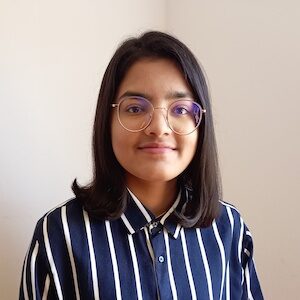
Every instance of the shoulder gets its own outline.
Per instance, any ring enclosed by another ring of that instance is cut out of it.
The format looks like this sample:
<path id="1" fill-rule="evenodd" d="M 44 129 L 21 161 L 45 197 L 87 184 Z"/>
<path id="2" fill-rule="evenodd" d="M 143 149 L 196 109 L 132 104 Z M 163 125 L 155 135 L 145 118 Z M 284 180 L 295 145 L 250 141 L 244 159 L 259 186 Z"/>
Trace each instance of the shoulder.
<path id="1" fill-rule="evenodd" d="M 230 203 L 229 203 L 222 200 L 220 201 L 219 202 L 220 206 L 220 210 L 219 215 L 215 220 L 215 224 L 216 223 L 218 227 L 229 230 L 230 228 L 233 235 L 233 239 L 234 237 L 240 237 L 246 234 L 250 236 L 251 236 L 251 234 L 248 228 L 245 223 L 243 218 L 240 212 L 237 208 L 237 207 Z"/>
<path id="2" fill-rule="evenodd" d="M 240 216 L 240 213 L 236 206 L 230 203 L 223 200 L 221 200 L 219 201 L 221 212 L 222 213 L 224 213 L 225 209 L 227 212 L 230 211 L 238 216 Z"/>
<path id="3" fill-rule="evenodd" d="M 221 200 L 219 201 L 220 207 L 220 213 L 218 219 L 226 217 L 234 221 L 237 221 L 241 223 L 241 225 L 246 226 L 243 218 L 242 214 L 236 206 L 228 202 L 223 201 L 225 200 Z"/>
<path id="4" fill-rule="evenodd" d="M 230 203 L 222 200 L 220 200 L 219 203 L 219 215 L 216 220 L 217 221 L 222 220 L 225 218 L 229 219 L 230 221 L 241 220 L 242 220 L 242 218 L 240 212 L 237 208 L 237 207 Z"/>
<path id="5" fill-rule="evenodd" d="M 36 227 L 36 232 L 40 232 L 45 231 L 45 228 L 55 229 L 55 228 L 63 226 L 64 222 L 83 217 L 83 208 L 80 202 L 77 198 L 72 198 L 62 203 L 61 203 L 48 211 L 38 220 Z"/>
<path id="6" fill-rule="evenodd" d="M 252 236 L 239 211 L 235 206 L 229 203 L 224 201 L 220 201 L 220 212 L 218 217 L 214 220 L 213 225 L 214 231 L 217 231 L 223 242 L 227 241 L 231 246 L 231 251 L 236 254 L 234 256 L 238 258 L 240 264 L 244 265 L 247 260 L 252 256 L 253 248 L 253 243 Z"/>
<path id="7" fill-rule="evenodd" d="M 45 213 L 41 218 L 40 220 L 44 220 L 46 218 L 51 219 L 55 219 L 61 212 L 65 210 L 68 211 L 75 211 L 82 210 L 82 206 L 80 202 L 77 198 L 72 198 L 68 200 L 59 204 Z"/>

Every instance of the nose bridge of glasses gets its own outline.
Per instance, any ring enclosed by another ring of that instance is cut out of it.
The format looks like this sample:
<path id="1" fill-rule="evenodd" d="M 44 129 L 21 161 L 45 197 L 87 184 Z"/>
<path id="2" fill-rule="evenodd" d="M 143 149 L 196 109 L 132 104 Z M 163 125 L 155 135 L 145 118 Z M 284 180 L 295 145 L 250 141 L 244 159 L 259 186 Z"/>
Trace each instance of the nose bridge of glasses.
<path id="1" fill-rule="evenodd" d="M 149 122 L 147 127 L 149 128 L 153 128 L 150 130 L 160 130 L 158 131 L 165 130 L 171 130 L 170 126 L 169 125 L 167 114 L 168 109 L 164 107 L 156 107 L 152 106 L 152 112 L 150 113 L 150 117 Z M 156 110 L 160 110 L 161 112 L 162 113 L 158 112 L 156 115 L 155 112 Z M 163 116 L 163 121 L 162 119 Z"/>
<path id="2" fill-rule="evenodd" d="M 158 110 L 165 111 L 166 114 L 168 110 L 166 107 L 153 107 L 153 111 Z"/>
<path id="3" fill-rule="evenodd" d="M 168 109 L 164 107 L 153 107 L 153 110 L 151 116 L 151 120 L 153 119 L 155 110 L 161 110 L 161 114 L 163 115 L 165 122 L 167 122 L 168 124 L 167 118 L 168 120 L 167 115 Z"/>

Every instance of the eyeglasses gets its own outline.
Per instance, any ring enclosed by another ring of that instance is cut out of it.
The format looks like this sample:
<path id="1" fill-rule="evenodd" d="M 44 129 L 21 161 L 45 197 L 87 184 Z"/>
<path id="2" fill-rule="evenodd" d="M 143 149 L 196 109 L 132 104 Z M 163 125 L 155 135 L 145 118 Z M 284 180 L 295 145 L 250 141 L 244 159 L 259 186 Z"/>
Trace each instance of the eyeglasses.
<path id="1" fill-rule="evenodd" d="M 206 111 L 198 103 L 188 99 L 182 99 L 172 102 L 168 108 L 162 107 L 154 107 L 150 101 L 140 96 L 126 96 L 118 103 L 113 103 L 112 107 L 118 109 L 118 120 L 123 128 L 131 132 L 138 132 L 144 130 L 151 122 L 153 115 L 155 109 L 161 109 L 165 111 L 164 117 L 169 128 L 178 135 L 187 135 L 195 131 L 200 124 L 203 115 Z"/>

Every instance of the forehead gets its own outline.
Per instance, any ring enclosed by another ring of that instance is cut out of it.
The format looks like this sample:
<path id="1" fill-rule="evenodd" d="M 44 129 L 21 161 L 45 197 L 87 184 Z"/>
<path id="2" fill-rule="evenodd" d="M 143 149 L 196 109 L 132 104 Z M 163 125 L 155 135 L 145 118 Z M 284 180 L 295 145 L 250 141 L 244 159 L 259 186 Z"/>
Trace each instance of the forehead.
<path id="1" fill-rule="evenodd" d="M 180 93 L 192 96 L 191 90 L 182 72 L 175 62 L 169 59 L 159 58 L 148 58 L 139 60 L 130 67 L 126 73 L 119 87 L 117 97 L 120 97 L 123 93 L 134 92 L 149 96 L 150 98 L 161 97 L 167 94 L 173 93 L 174 94 L 180 94 Z"/>

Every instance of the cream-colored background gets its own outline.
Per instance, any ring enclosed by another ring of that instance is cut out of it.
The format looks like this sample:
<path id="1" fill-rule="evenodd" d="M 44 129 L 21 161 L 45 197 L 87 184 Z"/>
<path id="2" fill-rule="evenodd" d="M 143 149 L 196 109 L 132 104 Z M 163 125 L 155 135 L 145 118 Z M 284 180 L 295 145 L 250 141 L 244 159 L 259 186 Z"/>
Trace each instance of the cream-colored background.
<path id="1" fill-rule="evenodd" d="M 254 235 L 256 264 L 266 299 L 296 299 L 300 278 L 299 272 L 300 236 L 298 226 L 300 168 L 298 156 L 300 152 L 299 132 L 300 6 L 297 1 L 245 1 L 147 0 L 115 1 L 17 1 L 1 0 L 0 9 L 0 189 L 0 299 L 17 299 L 22 263 L 37 219 L 50 208 L 72 196 L 70 185 L 75 176 L 83 183 L 91 177 L 91 129 L 101 76 L 113 52 L 122 39 L 148 29 L 165 30 L 176 35 L 192 49 L 206 70 L 211 89 L 223 179 L 225 199 L 238 207 Z"/>

